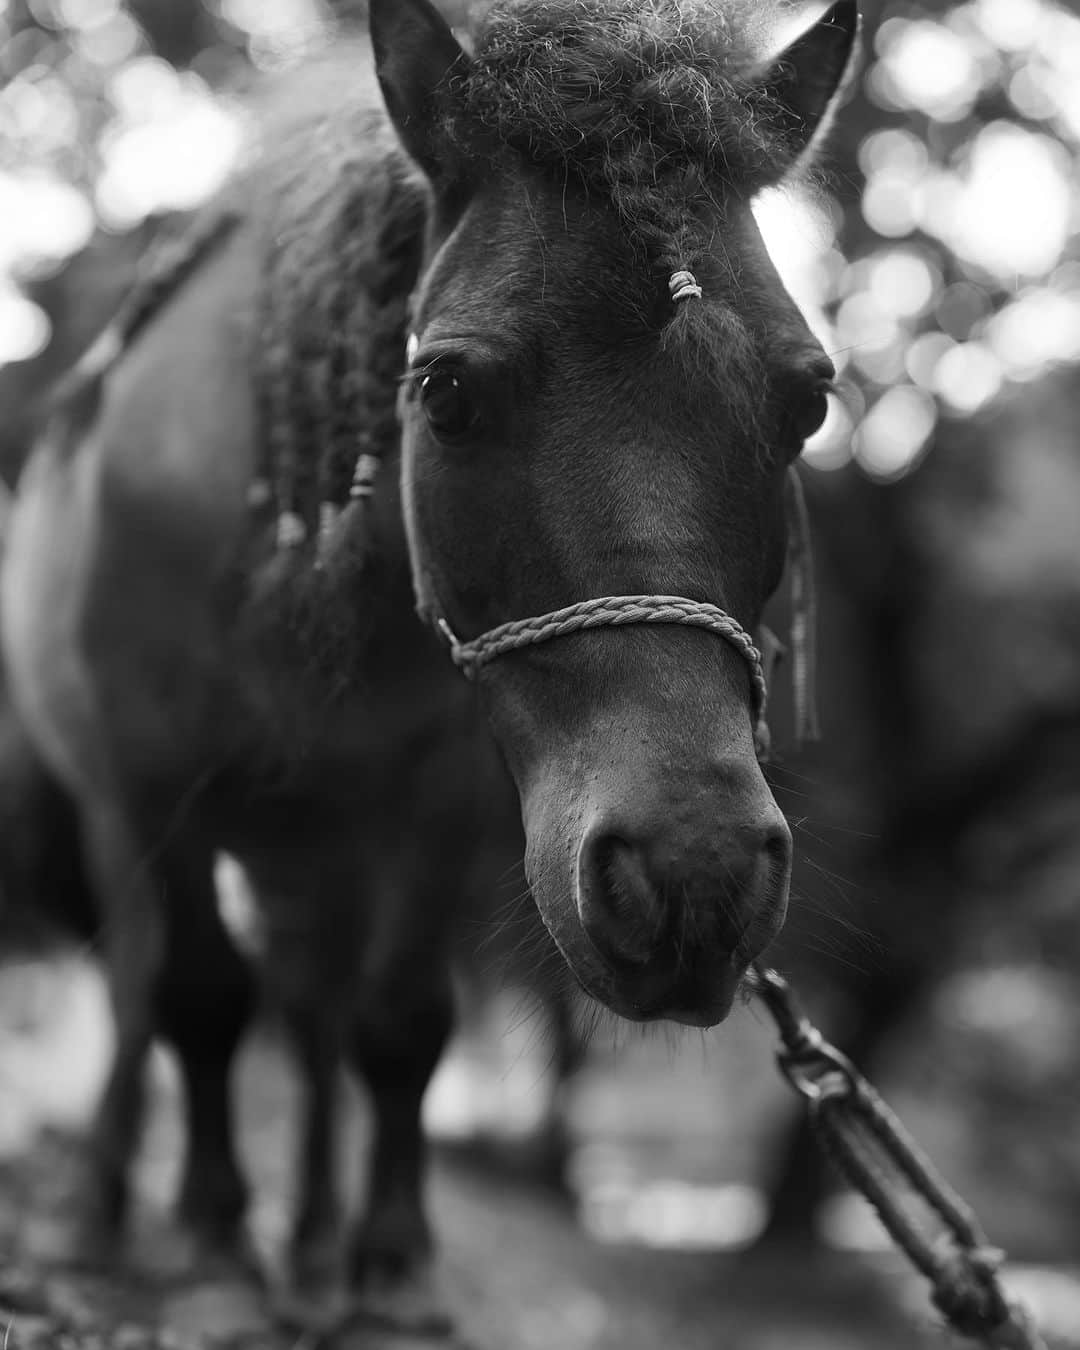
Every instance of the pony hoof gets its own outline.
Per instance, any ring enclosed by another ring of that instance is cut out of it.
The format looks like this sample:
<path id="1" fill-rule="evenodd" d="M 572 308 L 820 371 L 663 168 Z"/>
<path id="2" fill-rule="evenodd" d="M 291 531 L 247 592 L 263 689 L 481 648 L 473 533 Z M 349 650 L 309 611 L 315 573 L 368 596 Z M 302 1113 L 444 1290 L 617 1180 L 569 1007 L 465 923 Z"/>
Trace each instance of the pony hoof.
<path id="1" fill-rule="evenodd" d="M 355 1283 L 354 1304 L 357 1315 L 400 1333 L 433 1338 L 447 1338 L 453 1333 L 454 1325 L 431 1261 L 423 1261 L 403 1271 L 389 1272 L 373 1267 Z"/>
<path id="2" fill-rule="evenodd" d="M 404 1337 L 447 1345 L 455 1329 L 430 1262 L 424 1261 L 403 1270 L 399 1260 L 390 1267 L 373 1263 L 346 1288 L 324 1268 L 315 1280 L 294 1279 L 271 1290 L 269 1302 L 273 1318 L 284 1330 L 320 1341 L 325 1339 L 337 1344 L 341 1336 L 354 1329 L 365 1346 L 364 1334 L 389 1333 L 395 1338 Z"/>
<path id="3" fill-rule="evenodd" d="M 348 1298 L 341 1287 L 327 1287 L 317 1290 L 289 1283 L 272 1288 L 268 1301 L 270 1315 L 280 1328 L 291 1335 L 300 1337 L 303 1342 L 310 1341 L 319 1342 L 335 1339 L 338 1333 L 353 1322 L 358 1315 L 355 1300 Z"/>
<path id="4" fill-rule="evenodd" d="M 193 1227 L 169 1227 L 140 1236 L 133 1263 L 140 1274 L 160 1284 L 179 1286 L 202 1284 L 261 1290 L 266 1287 L 267 1280 L 259 1255 L 245 1230 L 224 1233 L 219 1231 L 207 1232 Z"/>
<path id="5" fill-rule="evenodd" d="M 113 1270 L 123 1262 L 123 1240 L 112 1228 L 89 1218 L 72 1220 L 49 1216 L 28 1221 L 24 1230 L 23 1243 L 27 1254 L 35 1263 L 79 1273 L 98 1274 Z"/>
<path id="6" fill-rule="evenodd" d="M 294 1238 L 287 1256 L 286 1277 L 289 1287 L 305 1297 L 322 1299 L 340 1286 L 342 1278 L 342 1255 L 340 1234 L 337 1228 L 328 1226 L 323 1230 L 298 1234 Z"/>

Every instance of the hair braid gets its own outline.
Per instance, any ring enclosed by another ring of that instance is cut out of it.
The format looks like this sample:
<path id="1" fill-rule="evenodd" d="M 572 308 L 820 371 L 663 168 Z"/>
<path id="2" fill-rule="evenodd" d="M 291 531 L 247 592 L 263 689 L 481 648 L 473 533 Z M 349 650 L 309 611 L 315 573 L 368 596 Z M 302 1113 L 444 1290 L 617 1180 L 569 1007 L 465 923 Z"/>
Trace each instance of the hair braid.
<path id="1" fill-rule="evenodd" d="M 256 313 L 257 353 L 253 374 L 257 413 L 259 470 L 258 484 L 266 483 L 273 497 L 277 513 L 279 543 L 300 543 L 304 533 L 302 506 L 296 491 L 296 464 L 299 457 L 292 430 L 292 409 L 289 395 L 293 353 L 288 308 L 288 234 L 272 219 L 263 245 L 262 278 Z"/>
<path id="2" fill-rule="evenodd" d="M 325 561 L 347 534 L 353 555 L 367 551 L 368 531 L 361 519 L 380 463 L 394 447 L 398 430 L 396 411 L 397 378 L 402 368 L 409 294 L 420 269 L 427 205 L 412 179 L 391 184 L 389 200 L 376 205 L 358 192 L 345 197 L 335 232 L 344 264 L 335 274 L 333 295 L 329 308 L 326 395 L 328 399 L 327 439 L 319 467 L 320 503 L 320 560 Z M 373 253 L 357 247 L 374 208 L 382 222 Z"/>
<path id="3" fill-rule="evenodd" d="M 329 424 L 329 410 L 322 394 L 322 373 L 326 363 L 326 326 L 329 295 L 326 277 L 307 305 L 293 304 L 287 338 L 288 361 L 284 394 L 287 437 L 280 445 L 282 486 L 286 488 L 292 511 L 304 526 L 303 539 L 310 531 L 318 495 L 320 447 L 326 442 Z"/>
<path id="4" fill-rule="evenodd" d="M 366 202 L 361 190 L 352 190 L 345 197 L 335 231 L 337 255 L 344 260 L 329 307 L 327 381 L 324 393 L 330 411 L 329 438 L 320 467 L 320 500 L 340 508 L 346 503 L 359 444 L 364 439 L 356 387 L 354 342 L 355 314 L 363 288 L 363 261 L 353 243 L 363 229 L 366 218 Z"/>

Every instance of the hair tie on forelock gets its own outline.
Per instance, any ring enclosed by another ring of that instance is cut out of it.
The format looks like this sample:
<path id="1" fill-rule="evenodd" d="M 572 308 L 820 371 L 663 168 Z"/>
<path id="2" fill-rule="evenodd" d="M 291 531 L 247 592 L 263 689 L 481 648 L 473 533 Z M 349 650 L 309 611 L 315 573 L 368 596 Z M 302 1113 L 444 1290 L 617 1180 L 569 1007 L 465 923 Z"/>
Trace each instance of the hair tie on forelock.
<path id="1" fill-rule="evenodd" d="M 672 302 L 676 303 L 689 298 L 700 298 L 702 294 L 702 288 L 697 282 L 693 273 L 688 270 L 676 270 L 669 279 L 669 290 Z"/>

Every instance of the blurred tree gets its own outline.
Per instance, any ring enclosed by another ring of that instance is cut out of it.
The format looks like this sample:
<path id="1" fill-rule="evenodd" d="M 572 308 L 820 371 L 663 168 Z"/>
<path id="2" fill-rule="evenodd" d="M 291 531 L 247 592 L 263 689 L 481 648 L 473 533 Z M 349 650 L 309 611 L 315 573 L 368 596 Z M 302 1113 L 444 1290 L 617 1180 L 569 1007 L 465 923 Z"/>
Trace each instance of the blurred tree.
<path id="1" fill-rule="evenodd" d="M 835 154 L 841 192 L 831 208 L 841 251 L 811 253 L 805 264 L 812 277 L 810 303 L 833 320 L 831 339 L 852 385 L 851 416 L 839 416 L 809 453 L 822 467 L 844 461 L 849 443 L 864 470 L 887 481 L 905 474 L 930 444 L 938 418 L 965 419 L 1016 394 L 1040 375 L 1080 357 L 1080 274 L 1077 263 L 1075 163 L 1080 140 L 1075 74 L 1080 65 L 1080 21 L 1072 8 L 1047 0 L 978 0 L 926 8 L 888 0 L 866 14 L 866 61 L 852 101 L 839 123 Z"/>

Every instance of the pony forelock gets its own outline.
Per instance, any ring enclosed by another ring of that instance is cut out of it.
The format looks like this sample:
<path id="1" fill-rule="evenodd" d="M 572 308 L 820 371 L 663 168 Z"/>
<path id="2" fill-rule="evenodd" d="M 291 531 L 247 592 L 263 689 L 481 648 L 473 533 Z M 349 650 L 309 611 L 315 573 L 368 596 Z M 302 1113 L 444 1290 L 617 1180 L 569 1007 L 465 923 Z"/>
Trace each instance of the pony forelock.
<path id="1" fill-rule="evenodd" d="M 753 79 L 760 60 L 753 11 L 740 4 L 717 5 L 715 0 L 496 0 L 477 35 L 471 64 L 444 92 L 444 126 L 451 144 L 467 156 L 493 158 L 514 153 L 605 193 L 631 237 L 645 244 L 663 266 L 692 267 L 695 255 L 705 244 L 701 220 L 728 191 L 746 197 L 780 177 L 789 158 L 768 94 Z"/>

